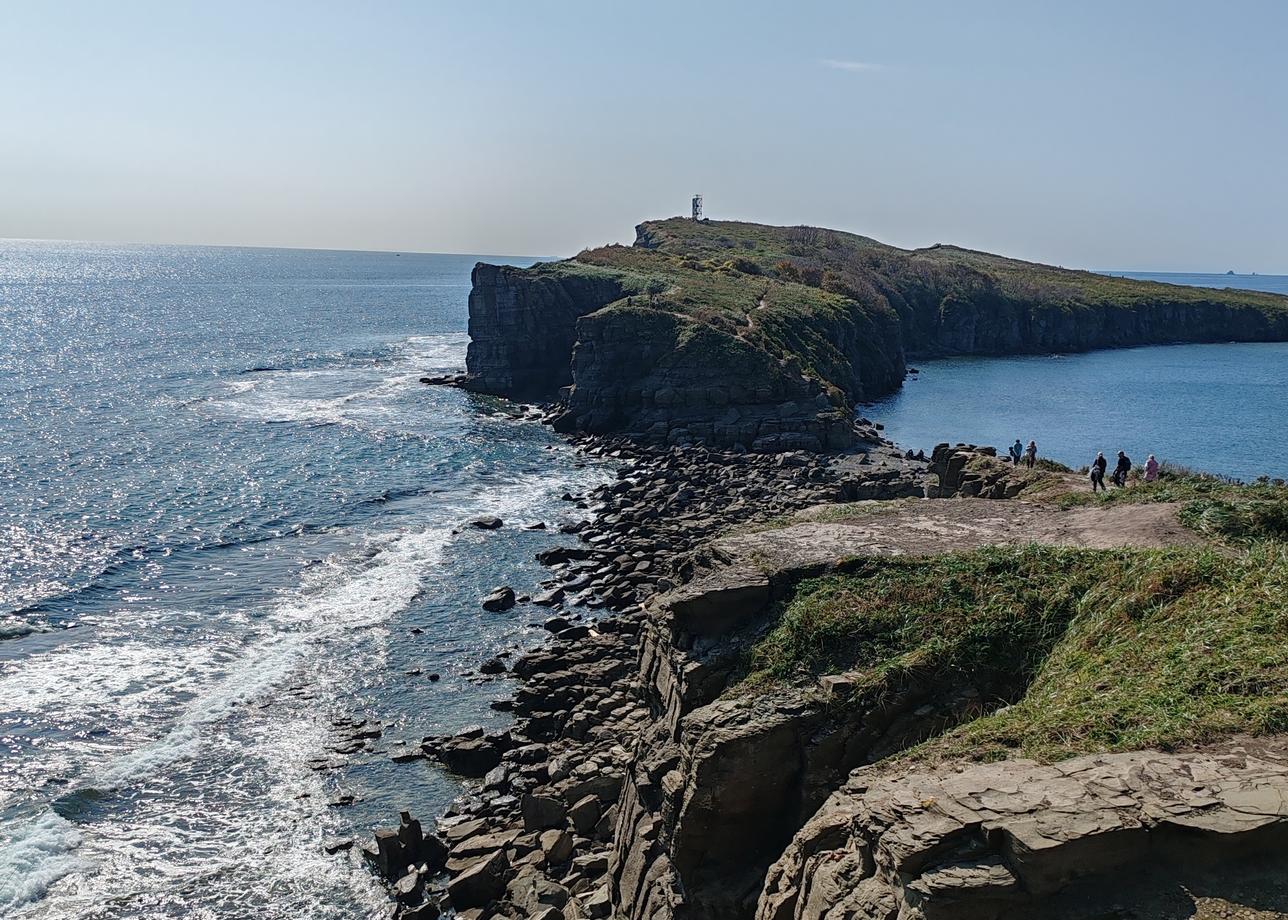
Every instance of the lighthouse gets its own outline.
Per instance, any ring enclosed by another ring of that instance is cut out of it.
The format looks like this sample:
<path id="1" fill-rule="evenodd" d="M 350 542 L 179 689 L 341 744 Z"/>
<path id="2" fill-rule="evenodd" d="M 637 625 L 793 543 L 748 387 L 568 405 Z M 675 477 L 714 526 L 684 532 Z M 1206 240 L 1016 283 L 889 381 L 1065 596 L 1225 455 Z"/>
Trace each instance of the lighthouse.
<path id="1" fill-rule="evenodd" d="M 695 221 L 702 220 L 703 195 L 697 194 L 693 196 L 691 205 L 692 209 L 692 219 Z"/>

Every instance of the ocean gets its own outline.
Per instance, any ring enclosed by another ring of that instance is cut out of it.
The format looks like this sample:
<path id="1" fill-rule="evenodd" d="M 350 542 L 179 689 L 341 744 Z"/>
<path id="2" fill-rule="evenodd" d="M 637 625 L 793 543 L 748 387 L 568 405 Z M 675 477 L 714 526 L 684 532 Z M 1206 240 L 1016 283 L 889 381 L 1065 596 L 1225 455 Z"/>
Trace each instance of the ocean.
<path id="1" fill-rule="evenodd" d="M 396 743 L 503 720 L 487 704 L 509 693 L 504 679 L 482 682 L 470 673 L 488 656 L 541 641 L 535 612 L 485 613 L 478 599 L 503 581 L 522 593 L 544 577 L 533 553 L 561 541 L 553 525 L 577 512 L 559 496 L 588 489 L 612 475 L 602 464 L 588 463 L 537 422 L 511 420 L 497 400 L 419 384 L 420 375 L 463 368 L 471 256 L 0 241 L 0 741 L 0 916 L 28 918 L 342 918 L 386 916 L 390 905 L 354 850 L 327 856 L 322 843 L 335 836 L 364 836 L 405 808 L 427 818 L 455 795 L 458 785 L 423 761 L 392 763 Z M 341 756 L 347 720 L 380 719 L 384 733 L 374 752 Z M 497 532 L 461 527 L 483 513 L 507 521 Z"/>
<path id="2" fill-rule="evenodd" d="M 390 904 L 354 849 L 327 856 L 324 841 L 364 836 L 405 809 L 427 818 L 456 795 L 458 784 L 423 760 L 395 764 L 388 755 L 427 736 L 506 721 L 488 705 L 512 692 L 508 680 L 476 677 L 481 660 L 541 642 L 538 612 L 485 613 L 478 600 L 499 583 L 530 592 L 544 576 L 533 554 L 562 541 L 553 525 L 580 512 L 559 498 L 611 479 L 613 469 L 580 456 L 539 423 L 512 418 L 501 401 L 418 383 L 419 376 L 462 368 L 471 256 L 2 241 L 0 245 L 0 774 L 0 916 L 45 920 L 77 918 L 344 918 L 389 916 Z M 1120 424 L 1123 444 L 1233 475 L 1284 471 L 1288 445 L 1267 419 L 1283 418 L 1284 346 L 1201 346 L 1044 357 L 928 363 L 903 392 L 869 411 L 908 447 L 949 439 L 1003 442 L 1035 436 L 1045 452 L 1076 463 L 1095 447 L 1115 448 Z M 354 720 L 379 720 L 383 734 L 372 750 L 342 754 Z M 506 520 L 498 532 L 464 526 L 484 513 Z"/>
<path id="3" fill-rule="evenodd" d="M 1288 343 L 1232 343 L 1144 347 L 1073 354 L 956 358 L 913 362 L 919 373 L 908 378 L 899 392 L 862 408 L 864 414 L 885 425 L 885 434 L 907 449 L 930 451 L 937 442 L 991 444 L 1003 451 L 1016 440 L 1036 440 L 1040 454 L 1077 468 L 1089 464 L 1099 450 L 1112 459 L 1121 448 L 1140 466 L 1151 452 L 1161 461 L 1248 481 L 1264 476 L 1288 478 Z M 1233 287 L 1288 294 L 1288 276 L 1105 272 L 1145 280 L 1220 288 Z"/>

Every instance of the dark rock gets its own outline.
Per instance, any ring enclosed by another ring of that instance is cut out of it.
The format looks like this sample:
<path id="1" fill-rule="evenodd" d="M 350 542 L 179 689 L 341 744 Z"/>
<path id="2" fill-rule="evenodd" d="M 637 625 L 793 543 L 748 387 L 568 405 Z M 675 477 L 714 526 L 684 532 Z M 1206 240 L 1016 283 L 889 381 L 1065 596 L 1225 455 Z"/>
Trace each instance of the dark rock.
<path id="1" fill-rule="evenodd" d="M 323 850 L 328 855 L 333 855 L 339 852 L 348 850 L 352 848 L 355 842 L 352 838 L 331 838 L 323 842 Z"/>
<path id="2" fill-rule="evenodd" d="M 509 869 L 509 861 L 503 850 L 497 850 L 489 856 L 480 860 L 473 866 L 450 880 L 447 887 L 449 898 L 453 907 L 459 911 L 483 907 L 501 896 L 505 889 L 505 876 Z"/>
<path id="3" fill-rule="evenodd" d="M 482 608 L 491 612 L 502 612 L 514 608 L 516 601 L 515 591 L 507 585 L 495 589 L 482 600 Z"/>
<path id="4" fill-rule="evenodd" d="M 438 758 L 449 770 L 460 775 L 470 777 L 482 777 L 500 762 L 502 751 L 496 743 L 486 738 L 456 738 L 444 743 L 435 752 Z"/>
<path id="5" fill-rule="evenodd" d="M 601 816 L 602 811 L 599 799 L 593 795 L 587 795 L 580 799 L 569 809 L 568 816 L 573 826 L 579 834 L 588 835 L 593 832 Z"/>
<path id="6" fill-rule="evenodd" d="M 538 595 L 532 598 L 532 603 L 538 606 L 552 607 L 557 606 L 563 601 L 565 594 L 564 589 L 558 587 Z"/>
<path id="7" fill-rule="evenodd" d="M 484 516 L 473 520 L 469 522 L 470 526 L 478 529 L 491 530 L 500 529 L 503 525 L 503 520 L 494 516 Z"/>
<path id="8" fill-rule="evenodd" d="M 553 796 L 533 794 L 527 794 L 522 797 L 520 807 L 525 829 L 529 831 L 538 831 L 557 827 L 563 823 L 567 814 L 567 807 L 563 802 Z"/>

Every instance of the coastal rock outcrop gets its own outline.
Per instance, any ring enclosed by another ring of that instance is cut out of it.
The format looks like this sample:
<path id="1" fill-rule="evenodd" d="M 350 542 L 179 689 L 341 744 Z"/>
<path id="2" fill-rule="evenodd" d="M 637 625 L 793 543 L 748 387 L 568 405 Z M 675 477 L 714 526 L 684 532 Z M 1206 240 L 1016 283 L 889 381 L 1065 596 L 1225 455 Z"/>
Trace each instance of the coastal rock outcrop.
<path id="1" fill-rule="evenodd" d="M 672 444 L 700 443 L 721 446 L 739 445 L 757 451 L 802 450 L 835 450 L 851 446 L 856 440 L 855 426 L 843 406 L 833 404 L 818 381 L 803 374 L 796 362 L 780 361 L 742 339 L 666 311 L 640 306 L 618 306 L 589 315 L 577 325 L 578 342 L 571 356 L 573 384 L 565 393 L 565 410 L 555 422 L 556 429 L 604 433 L 620 431 L 641 440 Z"/>
<path id="2" fill-rule="evenodd" d="M 478 263 L 473 270 L 469 305 L 467 365 L 470 390 L 521 399 L 547 397 L 571 382 L 570 358 L 576 339 L 576 320 L 626 295 L 620 279 L 609 273 L 581 272 L 569 274 Z"/>
<path id="3" fill-rule="evenodd" d="M 906 355 L 1050 353 L 1177 342 L 1288 340 L 1288 297 L 1258 292 L 1191 288 L 1065 270 L 947 246 L 908 251 L 850 234 L 813 228 L 672 219 L 641 224 L 633 247 L 607 246 L 527 270 L 479 263 L 473 273 L 465 389 L 522 399 L 560 400 L 557 424 L 563 431 L 622 432 L 644 441 L 766 451 L 837 449 L 854 443 L 853 407 L 898 389 L 907 370 Z"/>
<path id="4" fill-rule="evenodd" d="M 1280 739 L 1235 742 L 1188 754 L 1147 751 L 1082 757 L 1046 766 L 1025 760 L 901 769 L 873 768 L 856 771 L 800 831 L 770 871 L 756 910 L 756 920 L 811 920 L 842 916 L 880 920 L 1025 920 L 1188 915 L 1192 896 L 1218 897 L 1238 890 L 1242 901 L 1280 912 L 1288 906 L 1284 890 L 1264 882 L 1288 874 L 1288 746 Z"/>

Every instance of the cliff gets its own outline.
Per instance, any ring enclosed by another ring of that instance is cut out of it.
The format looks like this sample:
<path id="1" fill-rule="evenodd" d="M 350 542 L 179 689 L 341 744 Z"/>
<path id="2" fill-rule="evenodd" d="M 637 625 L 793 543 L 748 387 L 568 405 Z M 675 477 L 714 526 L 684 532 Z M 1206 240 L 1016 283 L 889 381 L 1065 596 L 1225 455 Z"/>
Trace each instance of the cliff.
<path id="1" fill-rule="evenodd" d="M 907 251 L 851 234 L 815 228 L 674 219 L 640 224 L 633 247 L 607 246 L 526 270 L 479 264 L 470 297 L 467 388 L 523 399 L 561 399 L 563 430 L 614 431 L 659 443 L 700 443 L 766 450 L 843 448 L 853 440 L 850 421 L 854 404 L 891 392 L 901 384 L 909 355 L 994 354 L 1057 352 L 1175 342 L 1288 340 L 1288 297 L 1253 292 L 1192 288 L 1121 279 L 1029 263 L 949 246 Z"/>
<path id="2" fill-rule="evenodd" d="M 1181 756 L 1161 752 L 1238 733 L 1282 731 L 1284 672 L 1268 620 L 1282 620 L 1282 609 L 1266 602 L 1288 572 L 1279 545 L 1215 554 L 1177 520 L 1197 510 L 1176 504 L 1063 508 L 1019 500 L 961 499 L 822 507 L 786 527 L 719 539 L 697 558 L 692 580 L 654 602 L 641 634 L 641 678 L 654 723 L 644 731 L 621 795 L 610 870 L 613 907 L 631 920 L 858 917 L 887 919 L 1190 916 L 1174 904 L 1183 886 L 1246 903 L 1288 905 L 1267 881 L 1282 877 L 1288 820 L 1288 751 L 1282 737 L 1219 743 Z"/>

